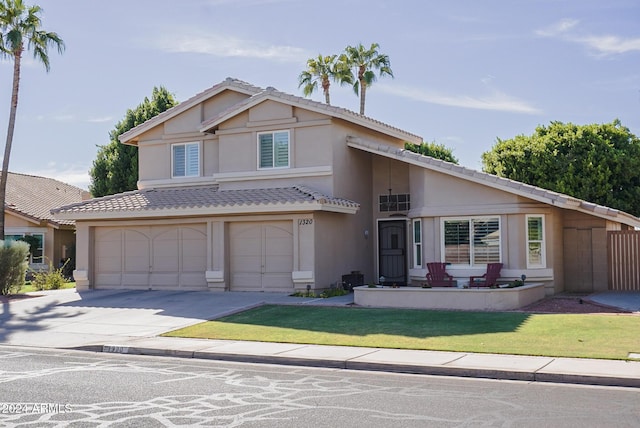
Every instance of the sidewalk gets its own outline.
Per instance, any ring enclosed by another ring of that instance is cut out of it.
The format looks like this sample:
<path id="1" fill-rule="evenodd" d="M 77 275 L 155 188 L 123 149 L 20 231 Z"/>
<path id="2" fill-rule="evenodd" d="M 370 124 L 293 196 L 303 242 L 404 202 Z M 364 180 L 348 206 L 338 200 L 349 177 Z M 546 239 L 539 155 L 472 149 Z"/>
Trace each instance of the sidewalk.
<path id="1" fill-rule="evenodd" d="M 63 290 L 55 292 L 46 292 L 40 297 L 2 304 L 0 315 L 0 344 L 63 349 L 79 349 L 87 351 L 164 356 L 246 362 L 439 375 L 550 382 L 640 387 L 640 355 L 630 355 L 639 361 L 627 361 L 545 357 L 351 347 L 160 337 L 161 333 L 183 327 L 266 303 L 308 305 L 349 305 L 352 301 L 351 295 L 327 299 L 297 298 L 275 293 L 229 293 L 137 291 L 96 291 L 80 294 L 73 290 Z"/>
<path id="2" fill-rule="evenodd" d="M 97 346 L 79 347 L 85 350 L 114 353 L 178 357 L 243 362 L 379 371 L 420 374 L 566 383 L 634 387 L 640 387 L 640 362 L 630 361 L 605 360 L 469 353 L 312 345 L 161 337 L 135 339 Z"/>

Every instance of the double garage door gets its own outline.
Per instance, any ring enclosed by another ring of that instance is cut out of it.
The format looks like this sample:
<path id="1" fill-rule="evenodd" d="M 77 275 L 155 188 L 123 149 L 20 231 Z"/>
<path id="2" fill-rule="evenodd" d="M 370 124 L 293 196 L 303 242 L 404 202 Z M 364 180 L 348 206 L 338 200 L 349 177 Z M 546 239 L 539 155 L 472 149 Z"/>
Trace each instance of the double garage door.
<path id="1" fill-rule="evenodd" d="M 96 288 L 187 289 L 207 289 L 205 273 L 207 269 L 207 229 L 206 224 L 136 227 L 96 227 L 94 235 L 94 283 Z M 292 291 L 293 249 L 293 224 L 290 220 L 269 222 L 240 222 L 228 224 L 229 242 L 225 256 L 228 262 L 230 287 L 231 291 Z"/>
<path id="2" fill-rule="evenodd" d="M 95 262 L 95 274 L 94 283 L 96 288 L 188 289 L 206 289 L 207 285 L 205 277 L 207 248 L 206 241 L 206 224 L 196 224 L 185 226 L 155 226 L 128 228 L 110 227 L 97 227 L 94 234 Z"/>

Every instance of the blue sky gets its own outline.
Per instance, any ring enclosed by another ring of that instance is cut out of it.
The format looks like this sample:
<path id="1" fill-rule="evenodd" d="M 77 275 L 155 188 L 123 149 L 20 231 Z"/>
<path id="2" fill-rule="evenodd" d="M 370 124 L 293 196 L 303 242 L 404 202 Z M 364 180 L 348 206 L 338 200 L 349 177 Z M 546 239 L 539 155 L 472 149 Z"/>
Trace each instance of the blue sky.
<path id="1" fill-rule="evenodd" d="M 581 124 L 610 122 L 617 118 L 636 135 L 640 134 L 640 3 L 635 0 L 532 0 L 528 1 L 328 0 L 322 2 L 301 0 L 115 0 L 106 1 L 42 0 L 44 29 L 57 32 L 66 42 L 65 54 L 51 53 L 51 73 L 29 58 L 24 63 L 17 123 L 10 166 L 11 171 L 52 177 L 87 189 L 89 182 L 88 173 L 99 146 L 108 143 L 108 133 L 130 108 L 136 107 L 157 85 L 163 85 L 181 101 L 231 76 L 261 87 L 272 86 L 287 93 L 302 95 L 297 79 L 309 58 L 322 54 L 340 53 L 346 45 L 380 43 L 380 51 L 389 55 L 395 78 L 380 78 L 367 93 L 366 115 L 452 148 L 462 165 L 481 170 L 481 154 L 491 148 L 497 140 L 532 134 L 537 126 L 559 121 Z M 0 62 L 0 134 L 4 143 L 11 86 L 11 63 Z M 332 104 L 357 111 L 358 99 L 349 88 L 334 85 L 331 90 Z M 311 98 L 323 102 L 321 92 Z"/>

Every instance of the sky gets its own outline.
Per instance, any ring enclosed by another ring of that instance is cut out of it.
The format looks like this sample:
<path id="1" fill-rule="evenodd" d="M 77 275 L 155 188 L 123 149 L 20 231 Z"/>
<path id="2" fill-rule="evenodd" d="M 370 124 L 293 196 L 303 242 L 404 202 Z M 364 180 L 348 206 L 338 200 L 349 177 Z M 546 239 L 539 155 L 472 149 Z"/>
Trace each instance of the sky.
<path id="1" fill-rule="evenodd" d="M 452 149 L 461 165 L 480 170 L 482 153 L 490 150 L 497 140 L 534 134 L 536 127 L 558 121 L 577 124 L 608 123 L 616 119 L 640 137 L 640 3 L 636 0 L 393 0 L 332 0 L 318 1 L 296 0 L 24 0 L 42 6 L 43 29 L 57 32 L 67 45 L 63 55 L 50 51 L 51 69 L 49 73 L 27 53 L 23 64 L 17 120 L 9 171 L 50 177 L 87 189 L 90 183 L 89 171 L 100 145 L 106 145 L 114 125 L 152 93 L 153 86 L 164 86 L 181 102 L 231 76 L 264 88 L 271 86 L 287 93 L 303 96 L 297 80 L 309 57 L 341 53 L 347 45 L 379 43 L 379 51 L 389 56 L 395 78 L 381 77 L 367 91 L 366 115 Z M 5 140 L 11 91 L 12 63 L 5 59 L 0 62 L 0 142 Z M 358 112 L 360 101 L 349 87 L 331 86 L 331 104 Z M 321 91 L 310 98 L 324 102 Z"/>

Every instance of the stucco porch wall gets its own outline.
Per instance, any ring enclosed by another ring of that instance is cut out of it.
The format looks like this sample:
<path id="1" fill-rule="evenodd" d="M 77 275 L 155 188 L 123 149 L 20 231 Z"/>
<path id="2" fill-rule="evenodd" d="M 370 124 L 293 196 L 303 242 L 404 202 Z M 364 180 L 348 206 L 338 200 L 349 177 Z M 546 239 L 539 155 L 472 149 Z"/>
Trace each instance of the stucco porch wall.
<path id="1" fill-rule="evenodd" d="M 455 288 L 430 288 L 408 287 L 395 288 L 389 287 L 380 287 L 372 288 L 364 286 L 354 288 L 354 303 L 361 306 L 424 309 L 486 310 L 511 310 L 520 308 L 545 298 L 545 289 L 543 283 L 531 283 L 521 287 L 492 289 L 488 288 L 471 288 L 467 289 Z"/>

